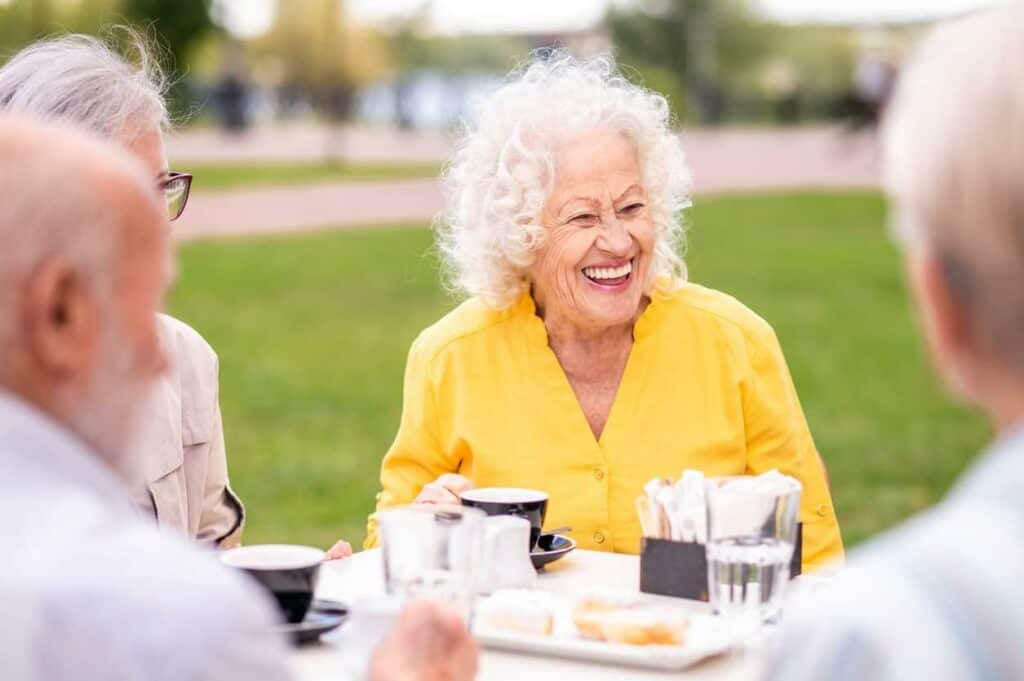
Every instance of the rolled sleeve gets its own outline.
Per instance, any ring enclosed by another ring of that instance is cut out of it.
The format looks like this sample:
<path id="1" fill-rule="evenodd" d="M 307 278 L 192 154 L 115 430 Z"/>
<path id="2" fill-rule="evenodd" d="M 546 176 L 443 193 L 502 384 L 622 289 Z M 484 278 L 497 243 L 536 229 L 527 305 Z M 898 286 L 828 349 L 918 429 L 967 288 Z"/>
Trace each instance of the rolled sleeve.
<path id="1" fill-rule="evenodd" d="M 229 483 L 224 434 L 219 404 L 215 404 L 214 411 L 212 436 L 208 445 L 209 449 L 206 480 L 204 485 L 202 508 L 196 538 L 198 542 L 213 544 L 220 548 L 231 548 L 239 545 L 244 527 L 245 511 L 240 499 L 231 488 Z"/>

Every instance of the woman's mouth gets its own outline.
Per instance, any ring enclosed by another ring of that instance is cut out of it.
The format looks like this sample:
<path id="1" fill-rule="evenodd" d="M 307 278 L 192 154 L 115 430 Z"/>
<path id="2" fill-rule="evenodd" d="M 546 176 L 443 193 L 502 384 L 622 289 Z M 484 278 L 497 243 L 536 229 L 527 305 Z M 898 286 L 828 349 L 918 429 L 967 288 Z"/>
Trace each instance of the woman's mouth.
<path id="1" fill-rule="evenodd" d="M 586 267 L 582 269 L 582 273 L 589 281 L 603 289 L 617 289 L 623 287 L 630 281 L 633 271 L 633 260 L 628 260 L 624 264 L 614 267 Z"/>

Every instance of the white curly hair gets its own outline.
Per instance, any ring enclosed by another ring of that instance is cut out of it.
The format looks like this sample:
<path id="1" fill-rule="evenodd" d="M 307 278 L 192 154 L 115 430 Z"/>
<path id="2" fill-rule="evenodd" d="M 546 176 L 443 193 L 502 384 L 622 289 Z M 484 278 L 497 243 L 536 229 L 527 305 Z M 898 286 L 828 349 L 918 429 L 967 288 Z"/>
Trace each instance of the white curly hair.
<path id="1" fill-rule="evenodd" d="M 510 306 L 530 285 L 526 273 L 544 239 L 546 230 L 536 222 L 552 187 L 556 169 L 552 152 L 556 143 L 588 130 L 603 128 L 624 133 L 636 147 L 649 208 L 656 232 L 653 260 L 646 285 L 649 291 L 662 277 L 676 283 L 686 280 L 686 268 L 681 256 L 685 232 L 679 211 L 690 205 L 691 177 L 666 98 L 624 78 L 610 55 L 579 61 L 563 51 L 538 54 L 510 75 L 508 81 L 481 104 L 474 124 L 469 124 L 442 178 L 447 196 L 447 209 L 436 225 L 439 246 L 451 287 L 459 293 L 478 297 L 496 310 Z"/>

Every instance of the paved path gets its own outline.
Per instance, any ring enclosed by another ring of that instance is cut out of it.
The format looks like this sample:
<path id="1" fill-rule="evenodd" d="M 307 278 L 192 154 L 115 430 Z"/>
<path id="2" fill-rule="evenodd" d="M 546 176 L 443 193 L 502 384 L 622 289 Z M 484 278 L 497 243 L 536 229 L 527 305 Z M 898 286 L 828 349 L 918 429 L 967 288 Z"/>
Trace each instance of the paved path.
<path id="1" fill-rule="evenodd" d="M 185 239 L 340 228 L 408 221 L 428 221 L 442 209 L 442 198 L 436 179 L 369 182 L 343 182 L 194 194 L 185 214 L 176 226 L 177 237 Z M 702 195 L 732 192 L 808 188 L 857 188 L 878 186 L 877 153 L 870 137 L 847 137 L 834 128 L 696 130 L 682 135 L 695 180 L 694 194 Z M 175 167 L 187 168 L 189 161 L 240 160 L 314 160 L 323 154 L 324 130 L 298 126 L 255 133 L 251 138 L 225 138 L 213 131 L 192 132 L 169 141 L 169 154 Z M 432 161 L 444 159 L 450 147 L 444 137 L 402 134 L 380 130 L 358 129 L 345 131 L 341 140 L 347 157 L 354 160 Z"/>
<path id="2" fill-rule="evenodd" d="M 435 179 L 382 182 L 348 182 L 234 191 L 214 194 L 196 193 L 191 197 L 186 211 L 175 225 L 175 235 L 181 239 L 248 235 L 341 228 L 410 221 L 429 221 L 441 208 L 441 195 Z"/>

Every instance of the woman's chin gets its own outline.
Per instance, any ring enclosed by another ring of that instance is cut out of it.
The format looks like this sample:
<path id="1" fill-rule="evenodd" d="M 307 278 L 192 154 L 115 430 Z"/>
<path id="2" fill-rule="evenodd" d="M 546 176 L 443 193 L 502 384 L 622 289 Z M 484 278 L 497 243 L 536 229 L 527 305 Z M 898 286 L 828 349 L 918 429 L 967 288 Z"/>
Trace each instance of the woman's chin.
<path id="1" fill-rule="evenodd" d="M 627 289 L 615 295 L 603 291 L 598 295 L 590 294 L 586 299 L 585 317 L 594 320 L 600 325 L 606 327 L 614 327 L 633 322 L 636 318 L 641 302 L 642 296 Z"/>

